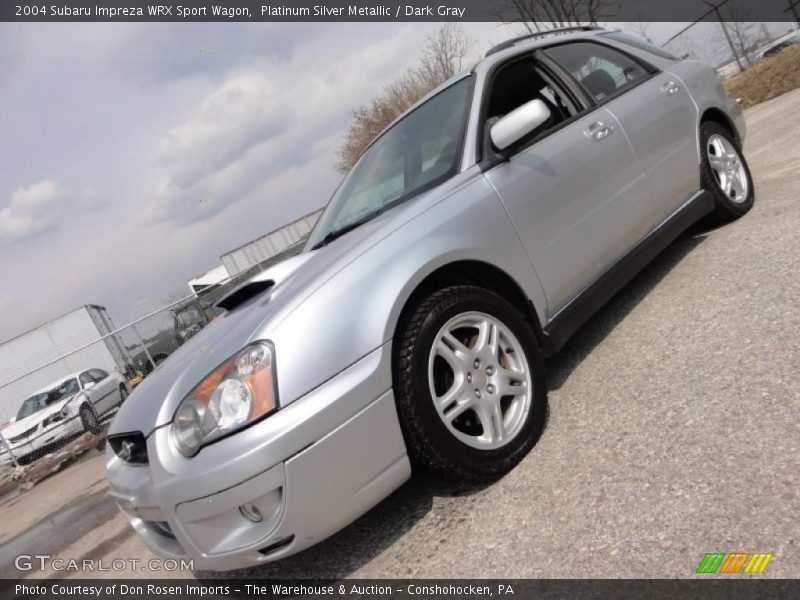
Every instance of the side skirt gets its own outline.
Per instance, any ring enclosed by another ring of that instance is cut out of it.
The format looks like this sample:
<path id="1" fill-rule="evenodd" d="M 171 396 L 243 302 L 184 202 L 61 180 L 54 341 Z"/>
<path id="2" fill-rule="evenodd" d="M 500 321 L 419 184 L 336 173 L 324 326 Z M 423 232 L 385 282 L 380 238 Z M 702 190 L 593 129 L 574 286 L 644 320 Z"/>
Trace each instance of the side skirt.
<path id="1" fill-rule="evenodd" d="M 613 266 L 584 290 L 557 314 L 545 328 L 542 333 L 543 351 L 550 356 L 560 350 L 572 334 L 636 275 L 642 269 L 689 227 L 712 211 L 714 207 L 713 195 L 707 191 L 701 191 L 638 244 Z"/>

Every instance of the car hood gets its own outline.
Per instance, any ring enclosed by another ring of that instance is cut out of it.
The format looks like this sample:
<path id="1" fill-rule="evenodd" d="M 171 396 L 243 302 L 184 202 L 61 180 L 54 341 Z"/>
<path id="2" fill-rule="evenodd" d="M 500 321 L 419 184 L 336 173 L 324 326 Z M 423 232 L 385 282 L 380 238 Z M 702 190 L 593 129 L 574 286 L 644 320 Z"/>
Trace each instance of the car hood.
<path id="1" fill-rule="evenodd" d="M 268 339 L 270 328 L 284 318 L 306 298 L 346 264 L 348 252 L 354 249 L 380 227 L 383 217 L 379 217 L 326 246 L 299 254 L 273 266 L 256 275 L 236 290 L 241 290 L 251 284 L 261 283 L 261 291 L 218 317 L 179 348 L 138 385 L 120 409 L 109 430 L 110 434 L 139 431 L 147 435 L 155 428 L 171 421 L 173 415 L 179 404 L 194 387 L 216 367 L 251 342 L 260 339 Z M 275 348 L 279 360 L 280 348 Z"/>
<path id="2" fill-rule="evenodd" d="M 3 436 L 7 439 L 17 436 L 32 428 L 36 427 L 48 417 L 61 411 L 75 396 L 71 396 L 67 398 L 46 407 L 26 417 L 11 424 L 2 430 Z"/>
<path id="3" fill-rule="evenodd" d="M 196 385 L 220 364 L 255 340 L 270 339 L 270 334 L 302 303 L 360 255 L 463 184 L 464 178 L 454 177 L 441 185 L 395 207 L 319 249 L 304 252 L 269 268 L 250 279 L 249 284 L 261 282 L 261 290 L 215 319 L 200 332 L 186 342 L 139 384 L 120 409 L 109 430 L 109 434 L 139 431 L 148 436 L 154 429 L 170 422 L 179 404 Z M 277 381 L 281 404 L 288 404 L 296 399 L 282 392 L 279 366 Z M 280 366 L 281 348 L 276 347 L 277 362 Z"/>

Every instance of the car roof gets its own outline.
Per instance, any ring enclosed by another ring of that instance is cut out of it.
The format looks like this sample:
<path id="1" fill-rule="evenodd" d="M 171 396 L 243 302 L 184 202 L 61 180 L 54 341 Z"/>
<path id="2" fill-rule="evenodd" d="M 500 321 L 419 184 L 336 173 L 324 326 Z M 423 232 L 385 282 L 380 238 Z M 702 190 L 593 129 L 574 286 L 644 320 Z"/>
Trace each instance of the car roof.
<path id="1" fill-rule="evenodd" d="M 505 41 L 489 49 L 482 59 L 477 62 L 473 68 L 473 72 L 489 70 L 496 64 L 514 56 L 528 52 L 537 48 L 549 46 L 555 42 L 558 43 L 583 39 L 590 39 L 600 34 L 618 31 L 617 29 L 592 26 L 570 27 L 532 33 Z"/>
<path id="2" fill-rule="evenodd" d="M 30 397 L 46 392 L 62 384 L 71 379 L 76 379 L 83 373 L 91 369 L 99 368 L 97 367 L 91 367 L 75 372 L 58 379 L 50 384 L 27 396 Z"/>

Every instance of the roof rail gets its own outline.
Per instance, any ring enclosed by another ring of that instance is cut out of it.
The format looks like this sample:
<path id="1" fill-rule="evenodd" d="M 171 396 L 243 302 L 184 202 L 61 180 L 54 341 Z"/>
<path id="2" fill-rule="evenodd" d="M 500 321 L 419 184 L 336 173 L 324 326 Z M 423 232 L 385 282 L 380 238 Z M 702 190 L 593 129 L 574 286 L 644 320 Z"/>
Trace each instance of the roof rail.
<path id="1" fill-rule="evenodd" d="M 590 25 L 584 26 L 575 26 L 555 29 L 528 34 L 507 40 L 496 45 L 491 48 L 485 53 L 484 58 L 506 49 L 510 48 L 523 41 L 530 39 L 583 31 L 591 31 L 604 29 L 601 27 Z"/>

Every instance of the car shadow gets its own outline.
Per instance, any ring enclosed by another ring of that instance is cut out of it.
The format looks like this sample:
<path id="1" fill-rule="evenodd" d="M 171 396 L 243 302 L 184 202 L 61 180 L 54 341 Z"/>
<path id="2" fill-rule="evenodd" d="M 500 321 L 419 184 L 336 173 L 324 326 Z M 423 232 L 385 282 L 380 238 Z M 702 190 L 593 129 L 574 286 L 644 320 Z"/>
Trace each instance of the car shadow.
<path id="1" fill-rule="evenodd" d="M 301 579 L 312 578 L 316 580 L 336 581 L 348 577 L 390 547 L 430 511 L 435 497 L 448 497 L 467 496 L 478 492 L 492 483 L 472 484 L 448 481 L 430 472 L 415 470 L 411 479 L 380 503 L 347 527 L 315 546 L 287 558 L 255 567 L 219 573 L 215 572 L 196 571 L 194 575 L 198 580 L 209 581 L 224 579 Z M 408 576 L 398 571 L 392 575 L 396 577 Z"/>
<path id="2" fill-rule="evenodd" d="M 689 229 L 671 244 L 639 273 L 581 327 L 567 342 L 559 352 L 546 360 L 548 387 L 550 391 L 560 389 L 575 369 L 653 289 L 665 276 L 706 239 L 711 227 L 703 224 L 697 224 Z"/>
<path id="3" fill-rule="evenodd" d="M 435 497 L 453 497 L 473 495 L 492 484 L 475 485 L 449 481 L 423 471 L 416 470 L 410 480 L 371 510 L 344 529 L 322 542 L 304 551 L 281 560 L 256 567 L 220 573 L 200 571 L 194 573 L 196 579 L 213 581 L 221 579 L 312 579 L 333 582 L 350 576 L 392 546 L 430 511 Z M 558 389 L 580 363 L 679 262 L 705 240 L 707 229 L 695 226 L 676 240 L 619 292 L 574 335 L 559 353 L 547 361 L 549 384 L 550 389 Z M 407 576 L 409 573 L 398 572 L 390 574 L 395 577 Z"/>

